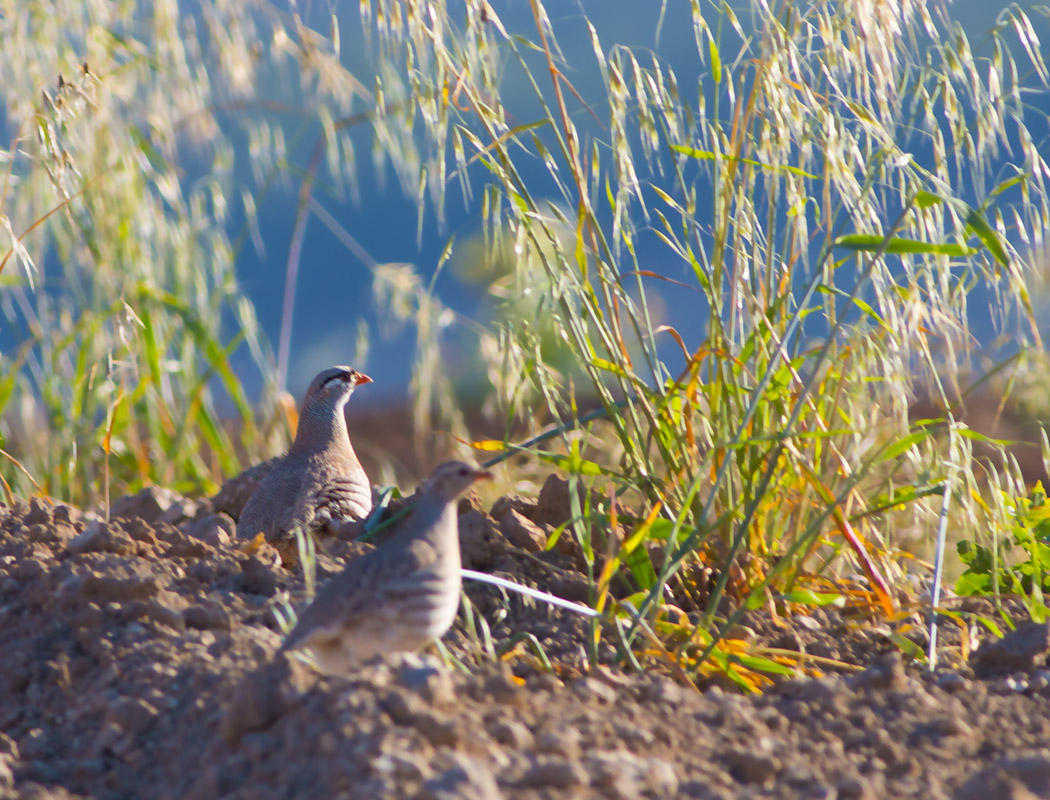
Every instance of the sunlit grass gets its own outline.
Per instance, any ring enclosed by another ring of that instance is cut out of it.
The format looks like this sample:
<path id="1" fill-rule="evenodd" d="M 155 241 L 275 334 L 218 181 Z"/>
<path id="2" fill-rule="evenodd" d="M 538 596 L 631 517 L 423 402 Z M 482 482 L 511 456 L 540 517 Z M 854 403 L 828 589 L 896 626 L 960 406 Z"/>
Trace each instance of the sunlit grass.
<path id="1" fill-rule="evenodd" d="M 379 127 L 415 125 L 422 158 L 401 159 L 404 133 L 384 152 L 424 197 L 469 180 L 483 164 L 482 212 L 490 257 L 513 270 L 497 284 L 507 315 L 482 341 L 494 394 L 505 414 L 528 419 L 537 405 L 552 416 L 563 447 L 527 446 L 593 493 L 570 491 L 574 514 L 568 533 L 579 539 L 600 606 L 614 571 L 629 577 L 640 620 L 671 603 L 703 611 L 689 641 L 702 643 L 695 658 L 676 645 L 690 670 L 726 656 L 719 639 L 749 607 L 805 605 L 815 584 L 836 593 L 838 576 L 862 575 L 865 595 L 855 609 L 897 619 L 910 562 L 898 559 L 899 532 L 923 530 L 931 542 L 948 520 L 956 530 L 1007 531 L 1007 508 L 982 501 L 990 482 L 1021 486 L 1009 461 L 992 474 L 972 457 L 973 433 L 950 412 L 940 421 L 913 421 L 907 413 L 917 387 L 945 401 L 960 395 L 973 346 L 966 298 L 979 286 L 996 299 L 995 320 L 1020 348 L 1042 348 L 1029 291 L 1030 251 L 1048 225 L 1046 167 L 1026 122 L 1022 85 L 1046 89 L 1046 73 L 1033 26 L 1019 9 L 1007 10 L 978 52 L 932 3 L 754 3 L 745 25 L 725 4 L 693 4 L 691 16 L 704 75 L 683 77 L 656 54 L 605 41 L 591 24 L 593 52 L 563 55 L 559 25 L 539 0 L 531 0 L 533 27 L 509 31 L 491 6 L 469 7 L 465 22 L 440 3 L 416 6 L 388 0 L 365 6 L 385 53 L 384 95 L 411 101 Z M 654 319 L 650 299 L 669 290 L 693 292 L 705 332 L 690 342 L 675 319 Z M 571 81 L 589 58 L 602 75 L 604 95 L 582 98 Z M 500 89 L 511 72 L 531 90 L 529 118 Z M 529 162 L 545 164 L 554 199 L 538 194 L 527 178 Z M 598 575 L 595 530 L 612 530 L 613 549 Z"/>
<path id="2" fill-rule="evenodd" d="M 570 482 L 571 522 L 553 535 L 575 537 L 585 560 L 594 606 L 611 617 L 623 663 L 704 677 L 713 669 L 754 690 L 786 666 L 725 638 L 749 609 L 801 614 L 814 605 L 841 603 L 852 613 L 896 621 L 911 606 L 909 571 L 931 578 L 903 542 L 932 557 L 938 532 L 996 541 L 1013 530 L 1017 498 L 1028 497 L 1018 467 L 973 456 L 981 439 L 955 413 L 977 361 L 1020 363 L 1043 356 L 1032 292 L 1050 209 L 1046 165 L 1028 97 L 1048 84 L 1035 23 L 1011 6 L 973 46 L 938 2 L 667 3 L 665 24 L 691 25 L 700 74 L 680 75 L 657 49 L 632 48 L 606 39 L 596 9 L 589 50 L 563 48 L 567 27 L 579 23 L 530 0 L 528 16 L 480 4 L 378 0 L 361 4 L 375 75 L 356 77 L 343 65 L 337 9 L 323 22 L 237 1 L 204 4 L 196 17 L 168 4 L 55 3 L 48 26 L 21 4 L 0 5 L 0 35 L 21 57 L 1 66 L 8 120 L 20 137 L 4 151 L 0 212 L 10 247 L 0 272 L 1 313 L 17 344 L 4 353 L 0 378 L 4 489 L 86 504 L 156 482 L 187 491 L 206 490 L 287 442 L 277 398 L 288 371 L 293 300 L 307 215 L 316 217 L 368 268 L 384 329 L 410 325 L 416 335 L 409 397 L 420 437 L 467 433 L 442 356 L 451 329 L 474 341 L 482 408 L 530 441 L 478 442 L 478 457 L 527 456 L 532 471 L 558 469 Z M 466 321 L 443 304 L 434 286 L 448 263 L 469 251 L 453 237 L 436 265 L 380 264 L 326 211 L 326 197 L 356 192 L 359 157 L 349 130 L 368 124 L 379 171 L 389 166 L 425 215 L 443 216 L 451 187 L 483 225 L 472 252 L 494 318 Z M 285 310 L 272 357 L 233 270 L 238 249 L 259 242 L 257 210 L 271 191 L 299 191 L 286 258 Z M 1008 348 L 977 347 L 970 305 L 979 289 Z M 253 406 L 235 369 L 238 353 L 263 376 L 261 403 Z M 230 128 L 246 140 L 252 183 L 235 182 Z M 273 101 L 266 83 L 291 76 L 300 89 L 296 108 Z M 908 416 L 916 391 L 948 410 L 935 421 Z M 688 319 L 674 319 L 667 293 L 687 293 Z M 494 655 L 483 621 L 474 624 L 480 651 Z M 585 70 L 601 75 L 587 96 L 576 79 Z"/>
<path id="3" fill-rule="evenodd" d="M 85 505 L 152 483 L 199 491 L 237 468 L 243 452 L 254 458 L 272 444 L 272 434 L 258 426 L 231 357 L 244 344 L 259 358 L 264 350 L 252 307 L 237 288 L 231 243 L 226 231 L 231 155 L 206 104 L 229 89 L 229 73 L 211 80 L 202 63 L 215 52 L 201 54 L 172 3 L 151 4 L 148 15 L 113 3 L 53 3 L 45 26 L 31 4 L 7 4 L 0 38 L 21 56 L 3 67 L 6 121 L 17 136 L 3 152 L 4 178 L 0 214 L 9 235 L 1 273 L 5 344 L 0 402 L 4 446 L 17 450 L 26 473 L 11 472 L 12 490 L 18 494 L 41 493 Z M 188 167 L 202 176 L 192 183 L 182 183 Z M 209 19 L 222 26 L 222 12 Z"/>

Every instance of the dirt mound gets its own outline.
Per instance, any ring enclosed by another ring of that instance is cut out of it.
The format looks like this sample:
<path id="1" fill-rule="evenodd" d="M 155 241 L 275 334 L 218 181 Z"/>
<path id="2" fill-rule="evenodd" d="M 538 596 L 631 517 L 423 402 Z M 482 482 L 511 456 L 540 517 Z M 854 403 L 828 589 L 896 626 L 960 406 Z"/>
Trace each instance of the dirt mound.
<path id="1" fill-rule="evenodd" d="M 229 798 L 766 797 L 863 798 L 895 797 L 1024 798 L 1050 796 L 1049 627 L 1027 624 L 1005 641 L 978 649 L 971 665 L 929 676 L 904 666 L 889 632 L 858 628 L 836 612 L 821 612 L 802 626 L 754 614 L 745 622 L 756 638 L 771 645 L 868 666 L 856 674 L 782 682 L 760 697 L 680 685 L 665 676 L 586 668 L 587 621 L 480 585 L 469 586 L 475 635 L 460 620 L 447 648 L 470 672 L 448 670 L 428 655 L 365 668 L 347 679 L 320 678 L 299 662 L 273 659 L 280 640 L 272 609 L 286 596 L 301 597 L 301 578 L 277 566 L 277 554 L 266 545 L 247 554 L 231 536 L 233 522 L 203 503 L 151 489 L 115 504 L 113 522 L 38 500 L 6 510 L 0 525 L 0 798 Z M 461 507 L 466 566 L 504 574 L 571 598 L 584 600 L 586 585 L 571 543 L 549 554 L 535 546 L 560 512 L 555 485 L 538 504 L 510 497 L 487 513 L 468 500 Z M 556 668 L 549 673 L 531 656 L 497 657 L 524 633 L 532 633 Z M 337 539 L 318 561 L 321 580 L 364 546 Z"/>

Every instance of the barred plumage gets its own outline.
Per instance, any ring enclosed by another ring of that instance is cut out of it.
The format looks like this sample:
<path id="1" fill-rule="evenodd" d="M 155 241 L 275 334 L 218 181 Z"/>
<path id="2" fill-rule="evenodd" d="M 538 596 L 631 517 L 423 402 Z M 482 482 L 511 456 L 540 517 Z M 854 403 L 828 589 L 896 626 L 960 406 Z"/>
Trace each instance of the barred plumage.
<path id="1" fill-rule="evenodd" d="M 365 518 L 372 508 L 371 485 L 355 454 L 347 432 L 343 408 L 357 385 L 370 382 L 370 378 L 347 367 L 338 366 L 320 373 L 313 381 L 304 396 L 296 439 L 286 455 L 275 461 L 273 467 L 260 482 L 240 514 L 237 531 L 239 537 L 251 538 L 261 532 L 281 553 L 286 563 L 295 560 L 296 549 L 295 532 L 297 528 L 312 533 L 322 532 L 340 523 Z"/>

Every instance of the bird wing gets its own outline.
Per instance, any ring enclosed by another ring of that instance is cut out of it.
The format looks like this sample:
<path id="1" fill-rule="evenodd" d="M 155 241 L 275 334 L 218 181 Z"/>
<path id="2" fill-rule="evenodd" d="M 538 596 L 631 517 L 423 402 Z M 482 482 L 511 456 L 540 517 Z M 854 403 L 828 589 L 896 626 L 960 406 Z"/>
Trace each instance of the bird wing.
<path id="1" fill-rule="evenodd" d="M 262 480 L 242 510 L 238 523 L 238 536 L 253 536 L 260 532 L 264 533 L 269 541 L 276 532 L 288 530 L 286 526 L 289 515 L 294 512 L 301 482 L 301 473 L 286 459 L 274 466 Z"/>
<path id="2" fill-rule="evenodd" d="M 360 468 L 349 474 L 332 476 L 311 489 L 305 504 L 313 513 L 308 525 L 314 528 L 323 528 L 333 522 L 364 519 L 372 509 L 372 498 L 371 485 L 363 471 Z"/>
<path id="3" fill-rule="evenodd" d="M 403 548 L 383 549 L 371 552 L 352 561 L 321 588 L 310 605 L 300 615 L 296 626 L 282 645 L 282 650 L 310 647 L 309 642 L 337 638 L 342 632 L 363 624 L 370 624 L 377 610 L 390 606 L 389 589 L 395 587 L 402 589 L 401 579 L 434 563 L 438 557 L 436 549 L 427 541 L 415 540 Z"/>
<path id="4" fill-rule="evenodd" d="M 307 469 L 299 469 L 293 479 L 278 485 L 269 480 L 262 486 L 263 492 L 273 492 L 279 499 L 280 507 L 274 515 L 274 523 L 270 538 L 282 540 L 291 538 L 297 528 L 306 531 L 323 531 L 336 521 L 364 519 L 372 507 L 371 486 L 363 471 L 359 469 L 350 474 L 338 475 L 321 474 L 316 480 L 304 480 L 302 476 L 311 472 Z"/>
<path id="5" fill-rule="evenodd" d="M 239 518 L 244 508 L 257 488 L 269 473 L 283 460 L 283 456 L 278 456 L 253 466 L 225 481 L 217 494 L 212 498 L 213 506 L 216 512 L 225 512 L 235 520 Z"/>

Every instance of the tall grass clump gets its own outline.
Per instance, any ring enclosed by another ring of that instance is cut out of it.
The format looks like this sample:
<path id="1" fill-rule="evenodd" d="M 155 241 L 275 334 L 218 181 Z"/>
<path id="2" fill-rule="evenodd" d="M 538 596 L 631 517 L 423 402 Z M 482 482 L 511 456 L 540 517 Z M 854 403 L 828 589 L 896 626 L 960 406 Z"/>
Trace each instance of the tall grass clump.
<path id="1" fill-rule="evenodd" d="M 955 532 L 1009 530 L 1010 498 L 1025 493 L 1016 465 L 980 463 L 972 454 L 973 433 L 951 411 L 965 393 L 975 355 L 1004 359 L 1041 346 L 1028 286 L 1048 219 L 1047 171 L 1028 98 L 1046 87 L 1047 73 L 1033 22 L 1015 5 L 1002 12 L 994 28 L 974 46 L 943 5 L 931 2 L 752 2 L 746 11 L 724 3 L 665 4 L 648 9 L 658 26 L 692 25 L 700 73 L 680 74 L 655 51 L 605 41 L 598 24 L 535 1 L 516 7 L 374 0 L 362 6 L 383 61 L 376 89 L 388 105 L 377 122 L 380 143 L 406 183 L 441 207 L 448 186 L 480 206 L 489 258 L 510 264 L 499 284 L 502 304 L 520 310 L 481 337 L 494 395 L 507 419 L 551 415 L 558 436 L 532 448 L 536 456 L 561 466 L 575 486 L 573 534 L 593 567 L 594 603 L 605 605 L 614 577 L 634 587 L 626 626 L 654 618 L 687 666 L 726 656 L 717 639 L 748 608 L 843 600 L 895 619 L 909 602 L 902 577 L 915 563 L 899 558 L 901 540 L 918 541 L 925 557 L 948 521 Z M 908 408 L 918 391 L 931 393 L 948 412 L 937 420 L 910 420 Z M 975 334 L 970 309 L 975 302 L 993 307 L 989 331 Z M 560 40 L 584 25 L 591 48 L 568 50 Z"/>
<path id="2" fill-rule="evenodd" d="M 0 64 L 3 128 L 12 138 L 1 151 L 0 219 L 5 236 L 0 274 L 0 433 L 4 454 L 0 474 L 8 496 L 40 493 L 86 505 L 152 482 L 188 491 L 207 490 L 248 463 L 272 455 L 287 438 L 288 426 L 271 411 L 258 423 L 248 396 L 262 383 L 263 409 L 274 409 L 278 385 L 272 356 L 233 267 L 243 245 L 262 245 L 256 214 L 266 199 L 303 172 L 288 151 L 314 128 L 331 132 L 330 155 L 323 177 L 329 189 L 340 190 L 353 177 L 353 152 L 332 117 L 349 113 L 360 86 L 339 62 L 338 38 L 317 33 L 283 7 L 229 2 L 57 2 L 46 4 L 0 3 L 0 42 L 12 57 Z"/>
<path id="3" fill-rule="evenodd" d="M 479 269 L 494 316 L 472 328 L 489 410 L 506 420 L 507 441 L 476 443 L 480 451 L 528 455 L 568 476 L 573 520 L 550 537 L 574 537 L 590 571 L 593 607 L 615 612 L 624 659 L 674 655 L 675 670 L 727 669 L 747 686 L 755 683 L 746 651 L 720 640 L 748 610 L 765 604 L 785 614 L 819 603 L 840 603 L 896 621 L 905 616 L 930 572 L 920 559 L 945 551 L 944 538 L 1031 540 L 1039 511 L 1011 458 L 983 459 L 990 446 L 956 412 L 990 360 L 996 379 L 1043 352 L 1030 288 L 1050 218 L 1040 113 L 1030 102 L 1049 82 L 1038 33 L 1046 18 L 1010 6 L 975 44 L 936 0 L 755 0 L 749 5 L 672 1 L 636 12 L 654 36 L 651 49 L 610 40 L 597 3 L 571 6 L 366 0 L 360 6 L 376 73 L 360 82 L 345 64 L 337 10 L 218 0 L 197 4 L 54 1 L 49 7 L 0 0 L 0 42 L 18 56 L 0 64 L 4 125 L 14 136 L 1 153 L 0 221 L 7 239 L 0 267 L 0 477 L 8 494 L 44 493 L 83 504 L 152 482 L 200 489 L 275 451 L 289 431 L 272 412 L 257 420 L 241 381 L 247 367 L 263 374 L 263 409 L 273 409 L 288 372 L 294 299 L 307 220 L 316 217 L 370 269 L 379 319 L 417 331 L 411 394 L 418 429 L 462 428 L 440 347 L 457 318 L 433 291 L 441 269 L 477 249 L 451 239 L 429 282 L 413 266 L 374 262 L 325 202 L 357 192 L 355 129 L 369 124 L 378 173 L 390 167 L 421 210 L 444 222 L 450 188 L 481 223 Z M 233 272 L 239 249 L 259 241 L 258 208 L 280 188 L 298 190 L 285 262 L 284 304 L 275 358 Z M 689 58 L 663 56 L 660 39 L 671 31 L 692 30 Z M 908 409 L 920 392 L 945 411 L 935 419 L 912 419 Z M 523 427 L 535 435 L 525 444 L 508 440 Z"/>
<path id="4" fill-rule="evenodd" d="M 6 126 L 14 137 L 3 153 L 4 178 L 0 212 L 7 235 L 1 281 L 4 323 L 0 394 L 4 447 L 17 454 L 24 472 L 3 467 L 12 491 L 21 495 L 40 491 L 75 503 L 98 501 L 112 482 L 115 492 L 152 482 L 183 487 L 206 483 L 234 461 L 236 451 L 216 409 L 213 387 L 218 382 L 232 401 L 230 408 L 250 427 L 247 401 L 231 368 L 230 353 L 244 338 L 258 345 L 253 311 L 235 286 L 231 244 L 223 229 L 232 156 L 206 106 L 215 91 L 196 40 L 185 35 L 193 20 L 179 18 L 176 4 L 57 3 L 47 6 L 9 2 L 0 14 L 0 38 L 7 52 L 20 54 L 0 66 Z M 181 182 L 189 160 L 200 159 L 200 179 L 188 186 Z"/>

